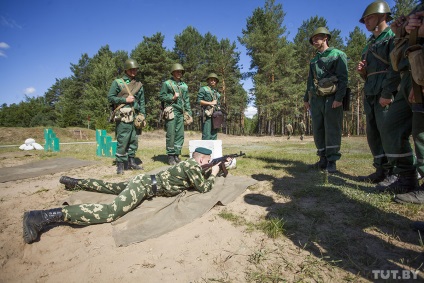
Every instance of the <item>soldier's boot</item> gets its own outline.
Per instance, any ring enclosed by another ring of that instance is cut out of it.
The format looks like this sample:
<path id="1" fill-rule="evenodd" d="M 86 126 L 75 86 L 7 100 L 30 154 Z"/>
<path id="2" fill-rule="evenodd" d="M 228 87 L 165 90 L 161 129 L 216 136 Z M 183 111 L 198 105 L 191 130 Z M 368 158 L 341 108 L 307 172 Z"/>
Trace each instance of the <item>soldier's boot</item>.
<path id="1" fill-rule="evenodd" d="M 412 223 L 411 222 L 410 226 L 413 230 L 417 231 L 424 232 L 424 222 L 422 221 L 416 221 Z"/>
<path id="2" fill-rule="evenodd" d="M 389 170 L 381 168 L 376 168 L 376 171 L 366 176 L 358 176 L 358 180 L 362 182 L 379 183 L 385 180 L 386 176 L 389 174 Z"/>
<path id="3" fill-rule="evenodd" d="M 311 165 L 311 167 L 316 168 L 318 168 L 324 170 L 327 168 L 327 164 L 328 162 L 326 156 L 320 156 L 320 157 L 319 161 Z"/>
<path id="4" fill-rule="evenodd" d="M 326 169 L 328 173 L 335 173 L 337 172 L 336 161 L 328 161 L 327 167 Z"/>
<path id="5" fill-rule="evenodd" d="M 177 164 L 175 159 L 174 155 L 168 155 L 168 164 L 171 165 L 175 165 Z"/>
<path id="6" fill-rule="evenodd" d="M 23 218 L 23 238 L 26 243 L 29 244 L 35 241 L 38 237 L 41 230 L 49 224 L 56 223 L 62 223 L 64 219 L 63 218 L 62 208 L 54 208 L 56 209 L 44 210 L 37 210 L 25 212 Z"/>
<path id="7" fill-rule="evenodd" d="M 176 163 L 182 162 L 181 161 L 181 160 L 178 155 L 174 155 L 174 159 Z"/>
<path id="8" fill-rule="evenodd" d="M 304 136 L 302 134 L 300 137 L 300 140 L 303 140 L 304 138 Z"/>
<path id="9" fill-rule="evenodd" d="M 77 179 L 66 176 L 62 176 L 59 181 L 60 183 L 65 185 L 65 190 L 71 191 L 79 189 L 78 182 L 83 179 Z"/>
<path id="10" fill-rule="evenodd" d="M 400 203 L 409 203 L 420 204 L 424 204 L 424 185 L 423 183 L 417 190 L 407 193 L 401 194 L 397 194 L 394 199 L 395 202 Z"/>
<path id="11" fill-rule="evenodd" d="M 140 166 L 136 164 L 135 159 L 134 157 L 128 157 L 128 168 L 134 170 L 143 170 L 143 167 Z"/>
<path id="12" fill-rule="evenodd" d="M 117 174 L 121 175 L 124 174 L 124 163 L 122 162 L 118 162 L 116 163 L 117 165 Z"/>
<path id="13" fill-rule="evenodd" d="M 388 192 L 398 194 L 402 194 L 406 193 L 411 192 L 417 189 L 418 185 L 418 182 L 417 173 L 414 171 L 410 172 L 403 172 L 399 174 L 397 180 L 386 187 L 377 186 L 376 189 L 381 192 Z"/>

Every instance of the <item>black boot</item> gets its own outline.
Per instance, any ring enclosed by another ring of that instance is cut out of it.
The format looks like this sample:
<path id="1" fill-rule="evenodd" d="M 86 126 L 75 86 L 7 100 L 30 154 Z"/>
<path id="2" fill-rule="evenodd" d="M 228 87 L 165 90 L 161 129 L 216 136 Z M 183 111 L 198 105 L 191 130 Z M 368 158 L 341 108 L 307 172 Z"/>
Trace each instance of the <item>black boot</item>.
<path id="1" fill-rule="evenodd" d="M 417 189 L 418 185 L 418 181 L 417 174 L 416 172 L 403 172 L 398 175 L 398 176 L 397 180 L 386 187 L 379 186 L 376 186 L 376 189 L 381 192 L 386 192 L 398 194 L 402 194 L 411 192 Z"/>
<path id="2" fill-rule="evenodd" d="M 336 161 L 328 161 L 327 167 L 326 169 L 328 173 L 335 173 L 337 172 Z"/>
<path id="3" fill-rule="evenodd" d="M 174 159 L 176 163 L 182 162 L 181 161 L 178 155 L 174 155 Z"/>
<path id="4" fill-rule="evenodd" d="M 378 183 L 383 181 L 389 173 L 389 171 L 382 168 L 376 168 L 376 171 L 373 173 L 369 175 L 365 176 L 358 176 L 358 180 L 362 182 Z"/>
<path id="5" fill-rule="evenodd" d="M 143 170 L 143 167 L 140 166 L 136 164 L 134 157 L 128 157 L 128 169 L 137 170 Z"/>
<path id="6" fill-rule="evenodd" d="M 328 164 L 326 156 L 320 156 L 320 157 L 319 161 L 311 165 L 309 165 L 313 168 L 318 168 L 324 170 L 327 168 L 327 162 Z"/>
<path id="7" fill-rule="evenodd" d="M 116 163 L 117 165 L 117 174 L 121 175 L 124 174 L 124 163 L 122 162 L 118 162 Z"/>
<path id="8" fill-rule="evenodd" d="M 176 161 L 174 155 L 168 155 L 168 164 L 171 165 L 176 165 Z"/>
<path id="9" fill-rule="evenodd" d="M 39 233 L 43 228 L 49 224 L 54 223 L 59 223 L 63 222 L 63 216 L 61 207 L 56 209 L 44 210 L 37 210 L 26 212 L 24 213 L 23 222 L 23 236 L 25 243 L 29 244 L 35 241 L 38 237 Z"/>
<path id="10" fill-rule="evenodd" d="M 62 176 L 59 181 L 60 183 L 65 185 L 65 190 L 74 191 L 72 190 L 76 190 L 80 187 L 78 187 L 78 182 L 83 179 L 77 179 L 66 176 Z"/>

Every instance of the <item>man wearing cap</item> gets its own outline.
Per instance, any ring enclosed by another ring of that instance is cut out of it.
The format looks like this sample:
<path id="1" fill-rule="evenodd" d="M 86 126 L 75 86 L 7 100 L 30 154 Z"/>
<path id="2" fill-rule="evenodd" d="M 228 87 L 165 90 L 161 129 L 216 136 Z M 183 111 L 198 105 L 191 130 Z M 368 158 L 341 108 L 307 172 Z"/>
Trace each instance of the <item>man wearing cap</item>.
<path id="1" fill-rule="evenodd" d="M 390 53 L 394 47 L 395 35 L 386 22 L 392 20 L 390 8 L 385 1 L 376 1 L 367 6 L 360 20 L 372 34 L 362 53 L 362 61 L 358 63 L 357 71 L 365 81 L 364 88 L 364 110 L 366 114 L 367 132 L 367 140 L 373 156 L 373 164 L 377 171 L 367 176 L 359 176 L 360 180 L 378 183 L 376 187 L 379 191 L 402 192 L 413 190 L 417 184 L 417 176 L 414 161 L 414 155 L 409 141 L 412 125 L 412 112 L 404 96 L 397 91 L 400 81 L 400 74 L 394 71 L 390 62 Z"/>
<path id="2" fill-rule="evenodd" d="M 94 179 L 76 179 L 64 176 L 61 177 L 60 183 L 65 184 L 65 189 L 70 190 L 81 189 L 89 191 L 118 195 L 110 204 L 83 204 L 71 205 L 60 208 L 56 208 L 48 210 L 38 210 L 25 212 L 23 219 L 23 236 L 26 243 L 30 244 L 36 240 L 41 230 L 49 224 L 56 223 L 66 223 L 85 226 L 86 225 L 97 224 L 115 221 L 138 206 L 146 199 L 158 196 L 170 197 L 175 196 L 187 189 L 194 189 L 201 193 L 205 193 L 211 190 L 215 182 L 215 178 L 219 171 L 219 163 L 211 167 L 210 174 L 207 178 L 201 166 L 210 162 L 212 151 L 202 147 L 197 147 L 193 153 L 193 157 L 179 163 L 171 167 L 154 175 L 141 174 L 126 182 L 112 183 Z"/>
<path id="3" fill-rule="evenodd" d="M 144 169 L 135 162 L 135 155 L 138 148 L 138 140 L 137 131 L 134 125 L 134 119 L 137 114 L 141 114 L 146 115 L 145 108 L 144 90 L 141 82 L 135 80 L 139 67 L 138 63 L 133 59 L 131 58 L 125 61 L 124 66 L 125 72 L 122 78 L 113 81 L 108 94 L 108 100 L 114 109 L 114 119 L 116 124 L 115 133 L 117 141 L 116 158 L 117 174 L 124 174 L 124 163 L 128 162 L 128 169 L 139 170 Z"/>
<path id="4" fill-rule="evenodd" d="M 318 27 L 311 36 L 309 41 L 317 51 L 316 55 L 310 62 L 309 74 L 307 84 L 307 89 L 304 96 L 304 105 L 306 109 L 311 111 L 313 134 L 319 160 L 314 166 L 318 167 L 331 173 L 337 172 L 336 165 L 336 161 L 340 159 L 341 155 L 340 151 L 341 145 L 343 113 L 342 101 L 346 93 L 348 78 L 347 57 L 345 53 L 333 47 L 329 47 L 329 43 L 331 35 L 326 27 Z"/>
<path id="5" fill-rule="evenodd" d="M 160 92 L 159 98 L 162 104 L 163 111 L 172 111 L 171 115 L 165 117 L 166 141 L 166 153 L 168 156 L 168 162 L 170 165 L 174 165 L 181 161 L 179 157 L 184 143 L 184 112 L 187 112 L 188 115 L 192 117 L 192 113 L 190 103 L 187 84 L 182 81 L 182 77 L 185 71 L 182 65 L 177 63 L 172 66 L 171 71 L 172 78 L 171 78 L 163 83 Z"/>
<path id="6" fill-rule="evenodd" d="M 210 73 L 207 78 L 207 86 L 200 87 L 197 97 L 197 101 L 202 108 L 203 115 L 202 120 L 202 140 L 217 140 L 218 129 L 214 129 L 212 119 L 213 112 L 220 110 L 221 104 L 221 95 L 217 89 L 217 85 L 219 81 L 218 76 L 214 73 Z"/>

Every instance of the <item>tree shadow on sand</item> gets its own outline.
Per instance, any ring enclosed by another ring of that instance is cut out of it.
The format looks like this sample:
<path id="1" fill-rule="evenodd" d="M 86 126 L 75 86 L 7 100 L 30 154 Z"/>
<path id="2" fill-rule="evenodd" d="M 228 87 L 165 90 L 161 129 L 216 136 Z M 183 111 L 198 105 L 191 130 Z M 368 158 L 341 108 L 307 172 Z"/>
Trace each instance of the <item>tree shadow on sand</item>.
<path id="1" fill-rule="evenodd" d="M 291 200 L 287 202 L 279 202 L 268 196 L 258 193 L 245 194 L 246 203 L 266 207 L 268 212 L 267 219 L 275 218 L 282 219 L 284 224 L 284 235 L 300 248 L 305 250 L 333 265 L 369 280 L 377 281 L 372 270 L 397 271 L 407 270 L 412 271 L 420 270 L 416 282 L 424 279 L 422 275 L 422 267 L 424 259 L 418 233 L 410 229 L 409 224 L 413 221 L 395 212 L 384 211 L 381 207 L 394 205 L 388 200 L 389 196 L 375 193 L 369 184 L 357 182 L 354 177 L 345 174 L 341 172 L 327 175 L 301 162 L 279 159 L 256 158 L 267 163 L 266 169 L 271 174 L 258 174 L 251 176 L 258 181 L 269 181 L 272 185 L 272 191 Z M 272 175 L 272 170 L 288 172 L 283 178 L 277 178 Z"/>

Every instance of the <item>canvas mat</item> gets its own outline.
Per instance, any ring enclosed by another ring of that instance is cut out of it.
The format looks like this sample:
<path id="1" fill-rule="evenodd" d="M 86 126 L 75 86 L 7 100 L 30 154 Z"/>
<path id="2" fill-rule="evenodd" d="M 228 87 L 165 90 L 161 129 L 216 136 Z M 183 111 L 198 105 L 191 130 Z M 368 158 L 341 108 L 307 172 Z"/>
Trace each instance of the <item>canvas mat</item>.
<path id="1" fill-rule="evenodd" d="M 231 202 L 245 191 L 247 187 L 254 185 L 257 181 L 249 177 L 236 176 L 228 175 L 226 178 L 222 177 L 218 177 L 212 190 L 203 194 L 196 191 L 185 191 L 179 195 L 174 197 L 157 197 L 144 201 L 135 209 L 113 223 L 113 236 L 117 246 L 127 246 L 133 243 L 144 241 L 150 238 L 154 238 L 180 227 L 188 223 L 201 216 L 217 204 L 225 205 Z M 110 203 L 115 197 L 114 195 L 102 194 L 92 192 L 78 191 L 64 201 L 68 204 L 93 203 Z M 155 170 L 147 174 L 153 174 L 161 170 Z"/>

